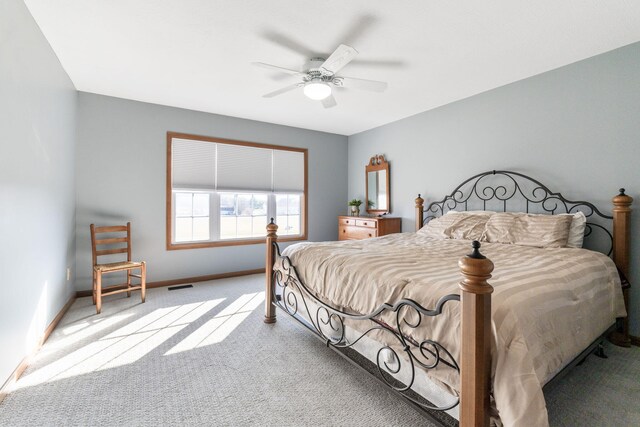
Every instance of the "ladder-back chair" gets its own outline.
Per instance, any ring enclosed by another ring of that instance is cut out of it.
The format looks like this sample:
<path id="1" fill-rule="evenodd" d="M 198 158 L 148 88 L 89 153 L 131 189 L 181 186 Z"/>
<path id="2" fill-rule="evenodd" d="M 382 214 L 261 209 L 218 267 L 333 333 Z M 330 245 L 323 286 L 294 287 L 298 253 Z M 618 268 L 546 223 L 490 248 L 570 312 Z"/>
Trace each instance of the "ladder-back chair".
<path id="1" fill-rule="evenodd" d="M 127 297 L 131 297 L 131 291 L 141 290 L 141 302 L 145 303 L 146 287 L 146 265 L 145 261 L 137 262 L 131 260 L 131 230 L 130 221 L 124 226 L 100 226 L 90 225 L 92 248 L 93 272 L 93 300 L 97 313 L 101 313 L 102 297 L 108 295 L 127 292 Z M 104 287 L 102 287 L 102 274 L 126 271 L 126 283 Z M 115 254 L 126 254 L 126 261 L 103 263 L 98 263 L 98 257 Z M 132 276 L 141 280 L 140 285 L 131 285 Z M 105 238 L 96 238 L 100 234 L 108 234 Z M 139 270 L 140 274 L 134 274 L 131 270 Z M 97 247 L 107 247 L 101 250 Z M 120 235 L 126 232 L 126 236 Z"/>

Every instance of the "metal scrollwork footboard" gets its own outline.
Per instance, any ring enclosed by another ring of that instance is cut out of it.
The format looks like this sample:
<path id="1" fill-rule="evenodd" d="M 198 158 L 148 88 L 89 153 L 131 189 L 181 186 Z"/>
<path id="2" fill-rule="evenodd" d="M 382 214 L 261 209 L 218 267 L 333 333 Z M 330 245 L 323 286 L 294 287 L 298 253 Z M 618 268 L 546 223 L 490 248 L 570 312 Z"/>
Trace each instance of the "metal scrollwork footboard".
<path id="1" fill-rule="evenodd" d="M 426 399 L 418 398 L 416 393 L 411 393 L 416 379 L 416 367 L 431 370 L 443 365 L 455 370 L 459 375 L 460 369 L 458 363 L 449 351 L 443 345 L 432 339 L 426 339 L 419 342 L 412 338 L 406 331 L 420 326 L 424 316 L 433 317 L 441 314 L 444 306 L 450 301 L 460 301 L 460 295 L 450 294 L 441 298 L 433 309 L 427 309 L 411 299 L 402 299 L 394 304 L 383 303 L 370 313 L 365 314 L 349 313 L 330 306 L 316 297 L 300 278 L 295 267 L 287 256 L 282 256 L 277 243 L 271 242 L 274 255 L 272 297 L 273 304 L 300 322 L 329 345 L 339 349 L 352 348 L 355 344 L 374 331 L 382 331 L 387 337 L 387 342 L 393 342 L 404 351 L 405 357 L 401 357 L 391 344 L 380 343 L 375 362 L 380 377 L 387 385 L 421 408 L 429 410 L 444 411 L 454 408 L 459 404 L 459 397 L 452 398 L 452 403 L 442 406 L 434 405 Z M 345 321 L 356 322 L 358 326 L 350 329 L 355 333 L 355 337 L 348 338 Z M 390 324 L 381 319 L 384 313 L 393 313 L 394 323 Z M 409 315 L 416 320 L 406 320 Z M 398 376 L 402 371 L 403 375 L 402 381 Z"/>

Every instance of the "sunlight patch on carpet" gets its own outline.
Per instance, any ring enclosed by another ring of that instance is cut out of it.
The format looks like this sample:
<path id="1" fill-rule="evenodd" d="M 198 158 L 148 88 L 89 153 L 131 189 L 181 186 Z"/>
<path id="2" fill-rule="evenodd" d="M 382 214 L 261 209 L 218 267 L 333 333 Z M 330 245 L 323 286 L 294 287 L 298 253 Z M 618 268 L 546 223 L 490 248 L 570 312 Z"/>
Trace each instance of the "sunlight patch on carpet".
<path id="1" fill-rule="evenodd" d="M 211 319 L 174 347 L 168 351 L 165 355 L 170 355 L 218 343 L 222 341 L 251 314 L 251 312 L 261 305 L 265 298 L 265 292 L 244 294 Z"/>
<path id="2" fill-rule="evenodd" d="M 197 320 L 226 299 L 218 299 L 158 309 L 138 319 L 133 321 L 97 340 L 21 378 L 17 388 L 23 388 L 97 371 L 108 369 L 136 362 L 186 327 Z M 110 324 L 122 320 L 121 317 L 110 321 L 104 321 L 88 327 L 78 329 L 78 333 L 87 336 L 94 333 L 93 328 L 101 330 Z M 74 336 L 70 335 L 62 340 L 68 340 Z"/>

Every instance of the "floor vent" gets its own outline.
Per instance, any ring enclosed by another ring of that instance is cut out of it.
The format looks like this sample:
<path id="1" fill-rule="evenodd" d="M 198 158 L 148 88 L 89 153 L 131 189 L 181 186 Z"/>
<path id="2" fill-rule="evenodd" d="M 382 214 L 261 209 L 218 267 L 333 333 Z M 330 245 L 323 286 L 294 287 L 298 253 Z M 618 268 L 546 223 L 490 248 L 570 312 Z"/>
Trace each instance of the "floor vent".
<path id="1" fill-rule="evenodd" d="M 186 285 L 181 285 L 177 286 L 169 287 L 168 288 L 169 291 L 188 288 L 193 288 L 193 286 L 192 284 L 188 284 Z"/>

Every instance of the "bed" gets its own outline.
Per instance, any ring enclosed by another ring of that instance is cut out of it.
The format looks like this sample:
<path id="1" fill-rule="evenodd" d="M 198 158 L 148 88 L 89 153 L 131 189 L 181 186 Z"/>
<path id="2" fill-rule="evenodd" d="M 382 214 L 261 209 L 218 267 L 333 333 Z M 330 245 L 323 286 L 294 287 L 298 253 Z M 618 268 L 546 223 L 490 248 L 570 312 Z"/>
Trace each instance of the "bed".
<path id="1" fill-rule="evenodd" d="M 416 407 L 429 411 L 446 411 L 464 426 L 496 424 L 515 425 L 548 425 L 542 387 L 591 351 L 608 334 L 624 326 L 615 319 L 627 316 L 619 273 L 628 270 L 629 221 L 631 198 L 622 192 L 614 198 L 613 216 L 602 214 L 591 202 L 572 202 L 533 179 L 514 171 L 489 171 L 467 179 L 443 199 L 425 207 L 420 196 L 416 199 L 416 231 L 353 242 L 302 243 L 288 247 L 281 255 L 277 242 L 277 225 L 268 225 L 266 270 L 267 286 L 265 322 L 274 323 L 276 306 L 295 318 L 336 350 L 356 349 L 361 366 L 367 360 L 376 367 L 377 376 Z M 578 211 L 585 217 L 584 234 L 586 246 L 601 252 L 573 247 L 545 247 L 506 243 L 486 232 L 503 217 L 571 224 Z M 475 231 L 460 238 L 438 237 L 452 218 L 463 218 Z M 484 242 L 472 241 L 482 227 Z M 525 214 L 499 214 L 514 211 Z M 533 213 L 552 214 L 539 217 Z"/>

